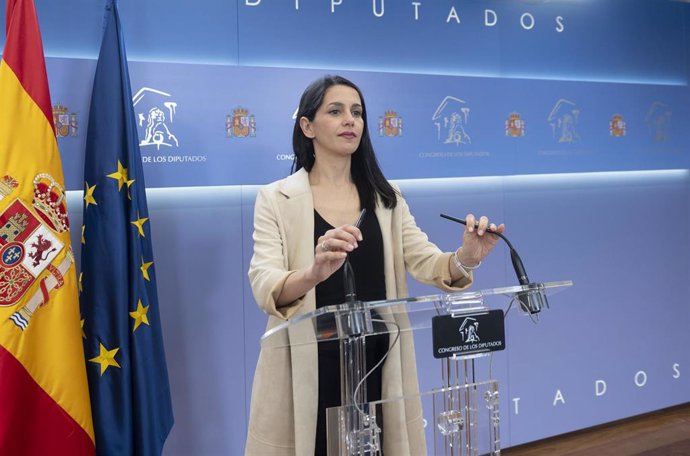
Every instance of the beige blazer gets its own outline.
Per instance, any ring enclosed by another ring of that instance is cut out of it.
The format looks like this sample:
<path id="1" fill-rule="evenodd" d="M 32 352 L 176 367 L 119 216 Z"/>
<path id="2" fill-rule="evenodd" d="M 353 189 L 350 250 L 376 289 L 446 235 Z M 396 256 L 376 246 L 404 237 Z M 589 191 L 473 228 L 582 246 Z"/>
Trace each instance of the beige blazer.
<path id="1" fill-rule="evenodd" d="M 245 456 L 310 456 L 314 454 L 318 390 L 317 351 L 311 326 L 296 325 L 274 336 L 262 345 L 254 377 Z M 314 288 L 289 306 L 276 308 L 276 301 L 286 279 L 292 272 L 312 264 L 314 256 L 314 213 L 313 200 L 307 172 L 303 169 L 294 174 L 261 188 L 256 199 L 254 219 L 254 252 L 248 273 L 255 299 L 260 308 L 269 315 L 267 330 L 285 322 L 289 318 L 315 310 L 315 293 Z M 406 270 L 418 281 L 436 286 L 446 291 L 457 291 L 470 285 L 471 278 L 451 283 L 449 264 L 450 253 L 442 253 L 417 226 L 404 199 L 399 196 L 396 208 L 391 210 L 378 205 L 375 211 L 382 231 L 384 251 L 385 282 L 387 299 L 407 297 Z M 426 454 L 420 401 L 408 400 L 384 407 L 385 454 L 399 456 L 418 456 Z M 384 363 L 382 395 L 384 399 L 418 394 L 417 374 L 414 348 L 411 332 L 404 332 Z M 408 323 L 405 315 L 395 317 L 389 312 L 380 312 L 384 318 L 395 319 L 404 327 Z"/>

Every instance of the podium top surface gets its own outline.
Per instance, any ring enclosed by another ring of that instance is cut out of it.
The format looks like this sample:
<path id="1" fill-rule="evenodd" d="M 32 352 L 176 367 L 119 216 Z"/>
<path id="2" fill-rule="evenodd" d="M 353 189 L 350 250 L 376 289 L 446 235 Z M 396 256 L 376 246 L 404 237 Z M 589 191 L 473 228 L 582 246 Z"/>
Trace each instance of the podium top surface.
<path id="1" fill-rule="evenodd" d="M 573 285 L 573 281 L 557 281 L 495 288 L 473 291 L 464 291 L 398 299 L 362 302 L 358 301 L 322 307 L 310 312 L 298 315 L 266 331 L 260 340 L 262 344 L 275 340 L 277 335 L 286 334 L 290 328 L 299 328 L 302 335 L 306 331 L 314 336 L 303 339 L 301 343 L 314 343 L 331 340 L 336 340 L 356 334 L 372 335 L 402 331 L 412 331 L 431 327 L 431 318 L 437 315 L 450 315 L 486 311 L 490 309 L 489 300 L 493 297 L 505 297 L 503 304 L 516 299 L 519 301 L 533 295 L 540 295 L 546 304 L 546 297 Z M 288 345 L 295 345 L 295 340 L 291 343 L 286 341 Z"/>

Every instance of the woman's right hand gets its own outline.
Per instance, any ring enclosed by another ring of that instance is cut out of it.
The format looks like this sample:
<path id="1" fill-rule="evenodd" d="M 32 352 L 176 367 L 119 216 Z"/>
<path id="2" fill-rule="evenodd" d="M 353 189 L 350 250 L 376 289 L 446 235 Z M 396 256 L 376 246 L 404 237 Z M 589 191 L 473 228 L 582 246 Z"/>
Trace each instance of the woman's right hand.
<path id="1" fill-rule="evenodd" d="M 353 225 L 345 225 L 329 230 L 322 236 L 318 238 L 315 253 L 314 262 L 312 265 L 312 273 L 315 280 L 319 283 L 324 281 L 340 268 L 344 263 L 348 254 L 358 247 L 358 241 L 362 241 L 362 234 L 360 230 Z"/>

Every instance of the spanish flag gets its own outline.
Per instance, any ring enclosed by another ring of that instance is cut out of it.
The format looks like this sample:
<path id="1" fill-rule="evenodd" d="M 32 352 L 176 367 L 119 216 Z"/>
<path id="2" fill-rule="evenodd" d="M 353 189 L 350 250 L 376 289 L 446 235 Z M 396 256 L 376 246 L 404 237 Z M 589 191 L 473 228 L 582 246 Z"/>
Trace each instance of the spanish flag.
<path id="1" fill-rule="evenodd" d="M 0 456 L 89 456 L 94 454 L 94 437 L 83 350 L 74 259 L 71 249 L 63 176 L 55 133 L 41 40 L 33 0 L 6 0 L 6 40 L 0 65 Z"/>

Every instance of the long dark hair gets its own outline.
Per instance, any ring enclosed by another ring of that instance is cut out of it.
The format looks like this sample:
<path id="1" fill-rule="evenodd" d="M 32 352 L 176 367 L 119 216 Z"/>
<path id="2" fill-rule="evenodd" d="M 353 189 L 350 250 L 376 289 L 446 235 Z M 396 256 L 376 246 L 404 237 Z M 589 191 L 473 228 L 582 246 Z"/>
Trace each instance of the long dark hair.
<path id="1" fill-rule="evenodd" d="M 396 191 L 384 177 L 377 161 L 369 135 L 365 102 L 361 91 L 354 83 L 340 76 L 333 76 L 327 75 L 311 83 L 304 92 L 301 98 L 295 122 L 293 133 L 293 143 L 294 159 L 292 167 L 292 174 L 302 168 L 309 172 L 313 167 L 315 160 L 313 140 L 305 136 L 300 126 L 300 119 L 305 116 L 309 121 L 313 121 L 318 110 L 322 105 L 327 89 L 338 84 L 350 87 L 357 91 L 361 100 L 364 128 L 359 146 L 352 156 L 351 167 L 351 173 L 353 181 L 358 191 L 361 205 L 369 210 L 373 210 L 376 205 L 377 194 L 386 208 L 394 208 L 397 203 Z"/>

